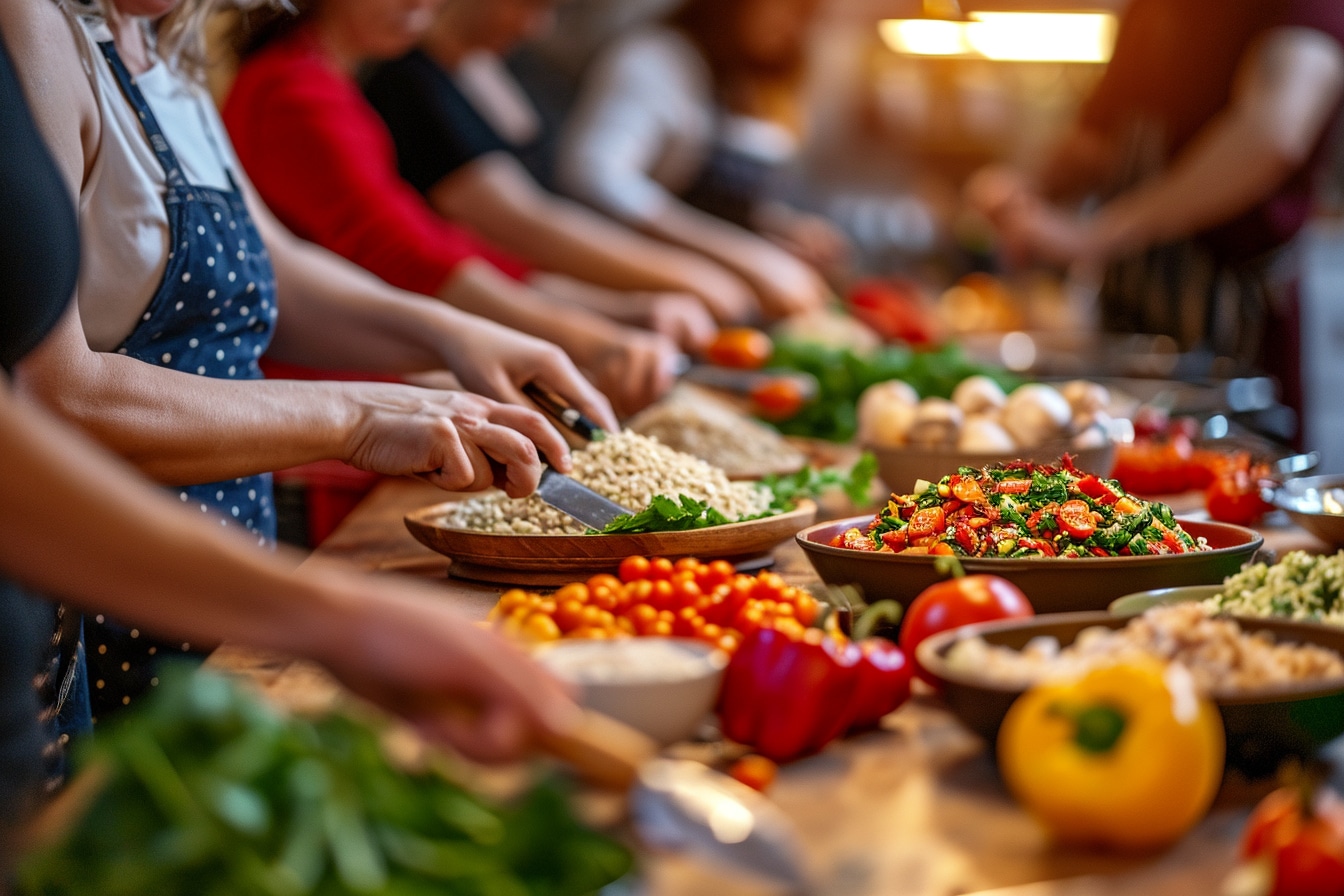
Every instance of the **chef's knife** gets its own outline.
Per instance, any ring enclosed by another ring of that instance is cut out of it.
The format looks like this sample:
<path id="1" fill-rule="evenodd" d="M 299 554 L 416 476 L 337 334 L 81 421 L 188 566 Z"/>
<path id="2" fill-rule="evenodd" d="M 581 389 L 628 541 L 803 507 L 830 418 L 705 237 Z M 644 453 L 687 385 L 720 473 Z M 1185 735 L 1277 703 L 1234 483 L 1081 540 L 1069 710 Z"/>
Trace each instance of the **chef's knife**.
<path id="1" fill-rule="evenodd" d="M 540 408 L 553 417 L 564 427 L 585 441 L 599 440 L 605 436 L 605 431 L 587 416 L 535 382 L 529 382 L 523 386 L 521 391 Z"/>
<path id="2" fill-rule="evenodd" d="M 575 480 L 546 467 L 543 472 L 535 495 L 547 504 L 558 509 L 591 528 L 601 530 L 620 515 L 631 515 L 635 512 L 612 501 Z"/>
<path id="3" fill-rule="evenodd" d="M 541 747 L 573 768 L 580 776 L 597 785 L 628 792 L 634 829 L 648 848 L 686 852 L 752 872 L 787 886 L 792 893 L 807 889 L 807 878 L 801 865 L 797 833 L 791 820 L 773 803 L 758 792 L 698 762 L 657 757 L 658 745 L 641 733 L 609 717 L 585 710 L 581 723 L 562 734 L 545 734 Z"/>
<path id="4" fill-rule="evenodd" d="M 816 397 L 819 387 L 816 378 L 810 374 L 798 371 L 773 372 L 768 370 L 753 370 L 733 368 L 695 362 L 688 356 L 682 355 L 675 369 L 679 378 L 702 385 L 745 396 L 751 396 L 758 390 L 774 382 L 787 381 L 795 385 L 802 400 L 806 402 Z"/>

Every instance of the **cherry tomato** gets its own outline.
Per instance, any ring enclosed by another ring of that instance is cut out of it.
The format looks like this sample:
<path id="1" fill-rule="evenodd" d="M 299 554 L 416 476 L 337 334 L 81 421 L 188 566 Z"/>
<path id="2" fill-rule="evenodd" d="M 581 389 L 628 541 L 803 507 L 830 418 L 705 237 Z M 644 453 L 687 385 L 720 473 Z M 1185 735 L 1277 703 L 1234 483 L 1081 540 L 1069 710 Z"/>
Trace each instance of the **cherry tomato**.
<path id="1" fill-rule="evenodd" d="M 917 510 L 911 517 L 907 525 L 906 534 L 909 539 L 923 538 L 941 533 L 946 527 L 945 515 L 942 507 L 930 507 Z"/>
<path id="2" fill-rule="evenodd" d="M 754 754 L 749 754 L 735 761 L 728 769 L 728 774 L 736 780 L 758 791 L 766 791 L 775 780 L 778 770 L 777 764 L 766 757 Z"/>
<path id="3" fill-rule="evenodd" d="M 916 674 L 927 683 L 937 686 L 937 681 L 922 668 L 917 659 L 916 647 L 930 635 L 967 624 L 1009 618 L 1022 618 L 1034 616 L 1034 610 L 1022 591 L 1010 581 L 994 575 L 969 575 L 936 583 L 923 590 L 908 607 L 902 627 L 899 642 L 904 654 L 913 660 Z"/>
<path id="4" fill-rule="evenodd" d="M 648 578 L 650 563 L 649 558 L 635 555 L 624 558 L 619 565 L 619 577 L 624 583 Z"/>
<path id="5" fill-rule="evenodd" d="M 951 488 L 952 495 L 958 500 L 968 504 L 984 500 L 984 493 L 979 483 L 975 478 L 968 476 L 955 476 Z"/>
<path id="6" fill-rule="evenodd" d="M 656 557 L 649 560 L 648 577 L 655 581 L 666 580 L 670 580 L 674 572 L 674 565 L 670 559 L 663 557 Z"/>
<path id="7" fill-rule="evenodd" d="M 763 331 L 746 327 L 733 327 L 720 330 L 706 350 L 706 357 L 713 363 L 721 366 L 743 369 L 756 369 L 765 365 L 773 353 L 773 345 L 769 337 Z"/>
<path id="8" fill-rule="evenodd" d="M 540 613 L 533 613 L 522 623 L 521 634 L 525 639 L 535 641 L 549 641 L 559 639 L 561 635 L 561 631 L 553 617 Z"/>
<path id="9" fill-rule="evenodd" d="M 753 387 L 749 393 L 755 410 L 760 416 L 768 420 L 780 421 L 789 419 L 797 414 L 806 402 L 802 390 L 794 379 L 782 377 L 767 380 Z"/>
<path id="10" fill-rule="evenodd" d="M 1241 841 L 1241 856 L 1246 859 L 1265 858 L 1273 864 L 1273 886 L 1269 896 L 1341 896 L 1344 892 L 1344 806 L 1328 794 L 1315 798 L 1311 813 L 1304 812 L 1305 795 L 1296 787 L 1285 787 L 1271 792 L 1257 805 L 1247 822 Z"/>
<path id="11" fill-rule="evenodd" d="M 562 632 L 569 632 L 584 625 L 584 604 L 573 599 L 560 602 L 557 607 L 554 617 L 555 621 Z"/>
<path id="12" fill-rule="evenodd" d="M 1084 501 L 1075 499 L 1066 501 L 1060 508 L 1057 514 L 1057 518 L 1063 531 L 1073 538 L 1080 540 L 1086 539 L 1095 532 L 1095 522 L 1091 514 L 1091 510 Z"/>

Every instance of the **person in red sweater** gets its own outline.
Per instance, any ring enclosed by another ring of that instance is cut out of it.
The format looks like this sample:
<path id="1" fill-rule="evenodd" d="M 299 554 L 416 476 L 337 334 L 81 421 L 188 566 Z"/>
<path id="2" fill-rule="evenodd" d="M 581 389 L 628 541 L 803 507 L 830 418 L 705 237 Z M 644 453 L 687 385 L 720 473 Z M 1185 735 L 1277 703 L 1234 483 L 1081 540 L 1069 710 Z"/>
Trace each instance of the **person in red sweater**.
<path id="1" fill-rule="evenodd" d="M 678 358 L 677 345 L 665 334 L 620 324 L 552 293 L 543 293 L 524 282 L 531 272 L 525 264 L 495 249 L 466 229 L 440 217 L 398 172 L 394 147 L 385 125 L 365 100 L 354 79 L 355 69 L 366 59 L 406 51 L 428 26 L 435 4 L 407 5 L 380 1 L 341 5 L 340 14 L 274 21 L 273 38 L 251 41 L 261 48 L 247 54 L 224 105 L 223 117 L 244 168 L 273 212 L 298 235 L 333 250 L 395 286 L 441 300 L 561 345 L 622 413 L 633 413 L 670 388 Z M 686 308 L 688 314 L 703 314 L 693 297 L 670 294 L 661 298 Z M 676 314 L 659 319 L 685 320 Z"/>

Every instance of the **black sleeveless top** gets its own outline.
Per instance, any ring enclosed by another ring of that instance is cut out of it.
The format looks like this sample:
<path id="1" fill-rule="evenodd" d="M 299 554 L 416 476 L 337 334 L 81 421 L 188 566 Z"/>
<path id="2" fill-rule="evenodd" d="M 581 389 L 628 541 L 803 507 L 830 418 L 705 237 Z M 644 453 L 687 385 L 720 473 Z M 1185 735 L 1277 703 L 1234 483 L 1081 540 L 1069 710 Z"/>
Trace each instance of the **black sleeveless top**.
<path id="1" fill-rule="evenodd" d="M 73 294 L 78 268 L 77 226 L 71 197 L 31 118 L 4 42 L 0 40 L 0 357 L 0 364 L 7 372 L 50 331 Z M 54 627 L 54 606 L 27 595 L 0 577 L 0 827 L 20 817 L 41 778 L 41 751 L 44 743 L 34 679 Z M 0 841 L 0 868 L 4 859 L 4 844 Z"/>

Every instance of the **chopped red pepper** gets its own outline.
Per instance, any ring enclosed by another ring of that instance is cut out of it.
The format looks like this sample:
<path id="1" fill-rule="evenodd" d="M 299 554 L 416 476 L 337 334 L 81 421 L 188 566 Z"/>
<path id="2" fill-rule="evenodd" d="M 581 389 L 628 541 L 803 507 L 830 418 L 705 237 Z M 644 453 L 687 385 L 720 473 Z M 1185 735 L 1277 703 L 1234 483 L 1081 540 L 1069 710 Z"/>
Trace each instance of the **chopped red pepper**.
<path id="1" fill-rule="evenodd" d="M 1115 503 L 1119 496 L 1103 481 L 1095 475 L 1087 475 L 1078 481 L 1077 485 L 1079 490 L 1103 505 L 1110 505 Z"/>
<path id="2" fill-rule="evenodd" d="M 873 551 L 877 549 L 870 537 L 857 527 L 853 527 L 832 539 L 831 546 L 858 550 Z"/>
<path id="3" fill-rule="evenodd" d="M 1029 493 L 1033 482 L 1029 479 L 1006 479 L 997 483 L 995 491 L 1001 494 L 1011 494 L 1016 495 Z"/>

